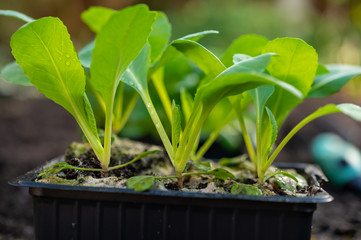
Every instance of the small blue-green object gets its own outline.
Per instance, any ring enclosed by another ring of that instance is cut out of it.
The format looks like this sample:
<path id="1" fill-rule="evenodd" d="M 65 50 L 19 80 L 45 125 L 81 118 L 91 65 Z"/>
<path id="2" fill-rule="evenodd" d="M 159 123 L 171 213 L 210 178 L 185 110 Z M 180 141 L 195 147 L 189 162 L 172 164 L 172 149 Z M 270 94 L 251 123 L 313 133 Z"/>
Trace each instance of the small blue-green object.
<path id="1" fill-rule="evenodd" d="M 342 187 L 356 180 L 361 178 L 361 154 L 359 149 L 355 147 L 351 144 L 345 141 L 338 136 L 334 134 L 328 133 L 318 135 L 312 143 L 312 154 L 315 161 L 321 168 L 332 184 L 338 187 Z"/>

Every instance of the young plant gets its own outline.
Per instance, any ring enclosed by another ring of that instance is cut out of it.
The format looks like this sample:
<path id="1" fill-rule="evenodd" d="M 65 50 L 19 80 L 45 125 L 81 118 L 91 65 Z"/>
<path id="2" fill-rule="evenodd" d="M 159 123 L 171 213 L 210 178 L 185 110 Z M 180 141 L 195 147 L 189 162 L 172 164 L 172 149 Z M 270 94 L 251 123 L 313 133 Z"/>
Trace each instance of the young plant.
<path id="1" fill-rule="evenodd" d="M 108 172 L 109 168 L 112 134 L 112 126 L 116 92 L 121 78 L 134 59 L 136 58 L 147 43 L 157 12 L 149 11 L 145 5 L 136 5 L 114 13 L 102 27 L 96 37 L 90 69 L 90 77 L 89 81 L 100 95 L 105 107 L 105 133 L 103 145 L 99 137 L 92 108 L 85 92 L 86 79 L 85 73 L 66 28 L 58 18 L 48 17 L 34 20 L 16 12 L 2 11 L 1 14 L 20 18 L 28 23 L 20 28 L 11 38 L 11 48 L 16 61 L 32 84 L 47 97 L 65 108 L 75 118 L 101 164 L 103 170 Z M 111 46 L 107 43 L 110 39 L 118 44 Z"/>
<path id="2" fill-rule="evenodd" d="M 241 37 L 235 41 L 225 54 L 225 58 L 229 59 L 232 54 L 238 53 L 254 55 L 270 52 L 277 54 L 266 68 L 267 72 L 272 76 L 283 80 L 299 89 L 305 97 L 324 97 L 336 92 L 353 77 L 361 73 L 361 67 L 342 65 L 328 65 L 325 67 L 317 63 L 317 52 L 310 46 L 299 39 L 286 38 L 269 41 L 257 35 L 247 35 Z M 361 108 L 351 104 L 343 104 L 337 105 L 329 104 L 317 110 L 302 121 L 288 134 L 272 152 L 272 149 L 277 137 L 278 130 L 288 115 L 302 100 L 291 95 L 277 86 L 264 86 L 248 91 L 252 98 L 256 109 L 256 149 L 255 151 L 252 144 L 246 144 L 251 158 L 253 161 L 257 170 L 257 174 L 260 182 L 264 182 L 267 177 L 264 176 L 268 169 L 287 142 L 304 126 L 311 121 L 319 117 L 329 114 L 341 112 L 351 117 L 356 120 L 361 121 Z M 249 139 L 247 129 L 244 125 L 242 112 L 237 104 L 243 100 L 238 97 L 232 99 L 233 106 L 238 115 L 245 140 Z M 245 50 L 243 46 L 249 46 Z"/>

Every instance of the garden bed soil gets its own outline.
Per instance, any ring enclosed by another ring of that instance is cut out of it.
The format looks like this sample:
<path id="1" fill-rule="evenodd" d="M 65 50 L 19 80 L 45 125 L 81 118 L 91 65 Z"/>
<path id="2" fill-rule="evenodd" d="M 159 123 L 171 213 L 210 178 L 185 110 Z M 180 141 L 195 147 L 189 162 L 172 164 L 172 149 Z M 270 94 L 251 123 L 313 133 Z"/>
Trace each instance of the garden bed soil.
<path id="1" fill-rule="evenodd" d="M 32 201 L 26 189 L 9 186 L 7 181 L 39 165 L 43 164 L 45 160 L 64 154 L 63 150 L 73 141 L 80 139 L 76 124 L 72 117 L 59 107 L 48 100 L 42 99 L 21 100 L 5 99 L 0 99 L 0 205 L 0 240 L 25 239 L 34 239 L 34 231 L 32 225 Z M 335 198 L 333 202 L 325 204 L 319 204 L 314 216 L 312 232 L 312 239 L 322 240 L 331 239 L 361 239 L 361 200 L 359 196 L 345 189 L 336 189 L 329 185 L 325 188 Z M 308 151 L 308 146 L 302 144 L 303 151 Z M 287 149 L 288 153 L 292 149 Z"/>

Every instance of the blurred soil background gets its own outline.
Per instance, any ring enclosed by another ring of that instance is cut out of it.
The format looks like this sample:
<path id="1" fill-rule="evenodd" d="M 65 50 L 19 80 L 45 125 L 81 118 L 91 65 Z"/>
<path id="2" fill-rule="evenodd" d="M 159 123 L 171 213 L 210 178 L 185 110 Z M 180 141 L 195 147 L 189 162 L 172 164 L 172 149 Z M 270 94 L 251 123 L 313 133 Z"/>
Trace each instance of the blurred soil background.
<path id="1" fill-rule="evenodd" d="M 219 54 L 239 35 L 251 33 L 260 34 L 270 39 L 277 37 L 300 37 L 316 48 L 321 63 L 344 63 L 360 65 L 361 61 L 361 2 L 356 0 L 189 0 L 152 0 L 148 1 L 118 0 L 24 0 L 10 1 L 0 0 L 0 9 L 8 9 L 17 10 L 35 18 L 52 15 L 58 17 L 66 24 L 78 51 L 95 37 L 81 21 L 80 13 L 94 4 L 119 9 L 125 6 L 141 2 L 147 3 L 152 9 L 166 12 L 173 27 L 172 39 L 190 33 L 210 29 L 219 30 L 220 34 L 207 37 L 202 43 Z M 54 103 L 44 98 L 31 87 L 14 86 L 0 79 L 0 240 L 25 239 L 34 239 L 32 224 L 32 203 L 26 189 L 13 187 L 7 184 L 9 180 L 35 167 L 52 158 L 63 154 L 65 149 L 71 142 L 82 138 L 76 123 L 70 114 Z M 361 239 L 361 200 L 354 193 L 346 189 L 336 189 L 330 184 L 325 187 L 336 198 L 332 203 L 320 204 L 314 215 L 312 238 L 316 240 L 337 239 Z M 309 150 L 312 139 L 321 132 L 334 132 L 361 149 L 361 125 L 341 115 L 333 115 L 328 117 L 319 119 L 307 126 L 298 134 L 289 143 L 276 161 L 313 162 Z M 306 116 L 324 104 L 350 102 L 361 105 L 361 79 L 354 79 L 339 93 L 323 100 L 311 99 L 304 102 L 291 114 L 280 132 L 280 139 Z M 19 20 L 0 17 L 0 70 L 8 63 L 13 61 L 9 44 L 11 34 L 23 24 Z M 232 154 L 240 154 L 241 150 L 233 149 Z"/>

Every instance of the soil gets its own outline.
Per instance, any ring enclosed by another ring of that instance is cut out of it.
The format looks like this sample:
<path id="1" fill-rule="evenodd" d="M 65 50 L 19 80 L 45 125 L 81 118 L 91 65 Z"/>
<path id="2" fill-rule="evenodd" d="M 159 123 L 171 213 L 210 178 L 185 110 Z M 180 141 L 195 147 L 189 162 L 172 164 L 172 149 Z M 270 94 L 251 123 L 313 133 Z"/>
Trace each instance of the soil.
<path id="1" fill-rule="evenodd" d="M 32 203 L 26 189 L 13 187 L 7 184 L 7 181 L 32 169 L 48 160 L 60 155 L 64 154 L 64 149 L 75 140 L 81 140 L 75 122 L 70 115 L 51 101 L 43 99 L 17 100 L 0 98 L 0 240 L 25 239 L 34 239 L 34 232 L 32 226 Z M 325 204 L 319 204 L 314 216 L 312 234 L 312 239 L 318 240 L 335 239 L 361 239 L 361 198 L 354 193 L 345 189 L 336 189 L 329 185 L 325 188 L 335 198 L 333 202 Z M 307 144 L 301 144 L 297 152 L 308 152 Z M 173 185 L 169 184 L 169 188 L 177 188 Z M 289 148 L 286 156 L 291 154 Z M 291 146 L 297 146 L 294 141 Z M 316 128 L 316 124 L 310 127 Z M 313 137 L 317 134 L 313 132 Z M 318 121 L 317 124 L 323 125 Z"/>

